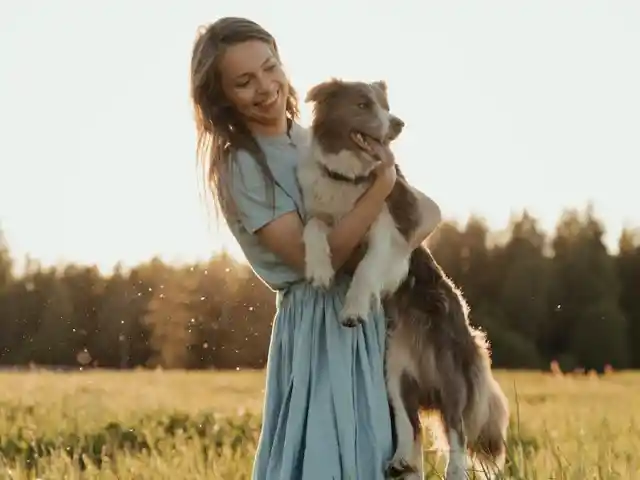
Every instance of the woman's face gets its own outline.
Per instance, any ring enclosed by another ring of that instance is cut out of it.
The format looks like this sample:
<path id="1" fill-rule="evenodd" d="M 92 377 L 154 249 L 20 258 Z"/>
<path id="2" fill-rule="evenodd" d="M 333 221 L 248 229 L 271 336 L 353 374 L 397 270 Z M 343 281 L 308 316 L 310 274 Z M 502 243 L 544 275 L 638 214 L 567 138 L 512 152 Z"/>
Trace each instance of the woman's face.
<path id="1" fill-rule="evenodd" d="M 253 129 L 276 133 L 286 128 L 286 117 L 285 112 L 288 93 L 288 81 L 280 63 L 268 43 L 256 40 L 251 40 L 228 47 L 222 58 L 220 65 L 220 72 L 222 83 L 222 88 L 227 98 Z"/>

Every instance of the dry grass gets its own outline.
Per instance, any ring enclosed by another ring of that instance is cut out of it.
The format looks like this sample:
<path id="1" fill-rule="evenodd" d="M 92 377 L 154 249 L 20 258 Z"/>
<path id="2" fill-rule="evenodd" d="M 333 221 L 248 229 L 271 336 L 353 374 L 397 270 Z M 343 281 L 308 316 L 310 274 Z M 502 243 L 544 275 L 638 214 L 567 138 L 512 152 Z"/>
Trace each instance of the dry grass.
<path id="1" fill-rule="evenodd" d="M 146 372 L 100 372 L 60 373 L 46 372 L 0 373 L 0 479 L 75 479 L 85 478 L 116 479 L 249 479 L 258 430 L 264 377 L 262 372 Z M 510 433 L 508 478 L 527 479 L 640 479 L 640 373 L 617 373 L 602 377 L 578 376 L 556 376 L 533 373 L 498 372 L 499 379 L 512 403 L 514 423 Z M 435 471 L 429 478 L 438 478 Z"/>

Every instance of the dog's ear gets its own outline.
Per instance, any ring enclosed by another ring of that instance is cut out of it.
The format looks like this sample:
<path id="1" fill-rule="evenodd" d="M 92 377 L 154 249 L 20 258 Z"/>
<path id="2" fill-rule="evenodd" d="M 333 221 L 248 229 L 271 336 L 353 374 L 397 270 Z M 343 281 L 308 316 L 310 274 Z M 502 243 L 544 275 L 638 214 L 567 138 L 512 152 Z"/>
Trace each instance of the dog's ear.
<path id="1" fill-rule="evenodd" d="M 377 87 L 386 95 L 388 92 L 388 90 L 386 82 L 384 80 L 380 80 L 378 81 L 372 82 L 372 86 L 373 85 Z"/>
<path id="2" fill-rule="evenodd" d="M 311 102 L 316 103 L 321 103 L 325 101 L 342 85 L 342 81 L 335 78 L 329 80 L 314 86 L 308 92 L 306 96 L 305 101 L 307 103 Z"/>

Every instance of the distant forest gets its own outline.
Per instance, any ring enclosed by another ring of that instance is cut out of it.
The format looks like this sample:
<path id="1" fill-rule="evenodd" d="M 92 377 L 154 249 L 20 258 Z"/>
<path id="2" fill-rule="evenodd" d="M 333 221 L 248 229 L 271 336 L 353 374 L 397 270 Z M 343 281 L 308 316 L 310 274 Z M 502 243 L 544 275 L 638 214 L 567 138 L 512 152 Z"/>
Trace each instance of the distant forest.
<path id="1" fill-rule="evenodd" d="M 30 259 L 22 275 L 14 275 L 12 252 L 0 236 L 0 365 L 42 365 L 77 368 L 97 367 L 126 369 L 140 367 L 237 369 L 264 366 L 275 308 L 274 293 L 262 284 L 249 267 L 224 253 L 214 256 L 207 263 L 173 267 L 155 259 L 128 270 L 118 267 L 108 276 L 102 276 L 95 266 L 70 264 L 59 268 L 45 267 Z M 548 369 L 551 361 L 557 361 L 562 369 L 640 368 L 640 233 L 625 229 L 619 239 L 619 252 L 612 256 L 603 245 L 604 225 L 588 206 L 583 210 L 566 210 L 551 233 L 542 232 L 536 219 L 524 212 L 512 220 L 506 233 L 491 232 L 481 218 L 472 217 L 464 226 L 445 221 L 428 243 L 436 259 L 463 292 L 471 306 L 471 322 L 486 330 L 492 345 L 494 366 L 500 368 Z"/>

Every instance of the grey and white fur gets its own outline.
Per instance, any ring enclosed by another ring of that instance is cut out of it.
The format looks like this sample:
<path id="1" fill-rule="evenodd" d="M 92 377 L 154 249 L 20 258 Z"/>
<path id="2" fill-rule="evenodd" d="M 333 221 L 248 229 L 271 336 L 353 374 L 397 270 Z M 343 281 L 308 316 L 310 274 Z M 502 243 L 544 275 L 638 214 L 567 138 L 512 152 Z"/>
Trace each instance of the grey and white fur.
<path id="1" fill-rule="evenodd" d="M 492 374 L 490 352 L 484 333 L 468 324 L 469 309 L 461 293 L 445 274 L 424 244 L 413 251 L 411 245 L 434 229 L 440 220 L 440 211 L 433 201 L 410 186 L 397 166 L 398 178 L 385 206 L 365 237 L 366 253 L 356 268 L 346 296 L 340 322 L 353 328 L 367 319 L 372 300 L 382 302 L 389 322 L 386 358 L 386 377 L 395 435 L 395 452 L 387 467 L 387 474 L 396 478 L 422 479 L 421 410 L 437 410 L 440 415 L 440 422 L 448 447 L 446 480 L 466 479 L 467 460 L 471 458 L 490 474 L 503 470 L 509 410 L 506 398 Z M 353 209 L 356 202 L 373 181 L 372 172 L 379 161 L 366 146 L 378 141 L 389 145 L 401 132 L 405 124 L 389 110 L 386 82 L 350 82 L 334 79 L 312 87 L 305 99 L 314 105 L 308 153 L 300 161 L 298 176 L 308 217 L 304 232 L 307 279 L 320 288 L 330 285 L 334 277 L 328 238 L 332 226 Z"/>

